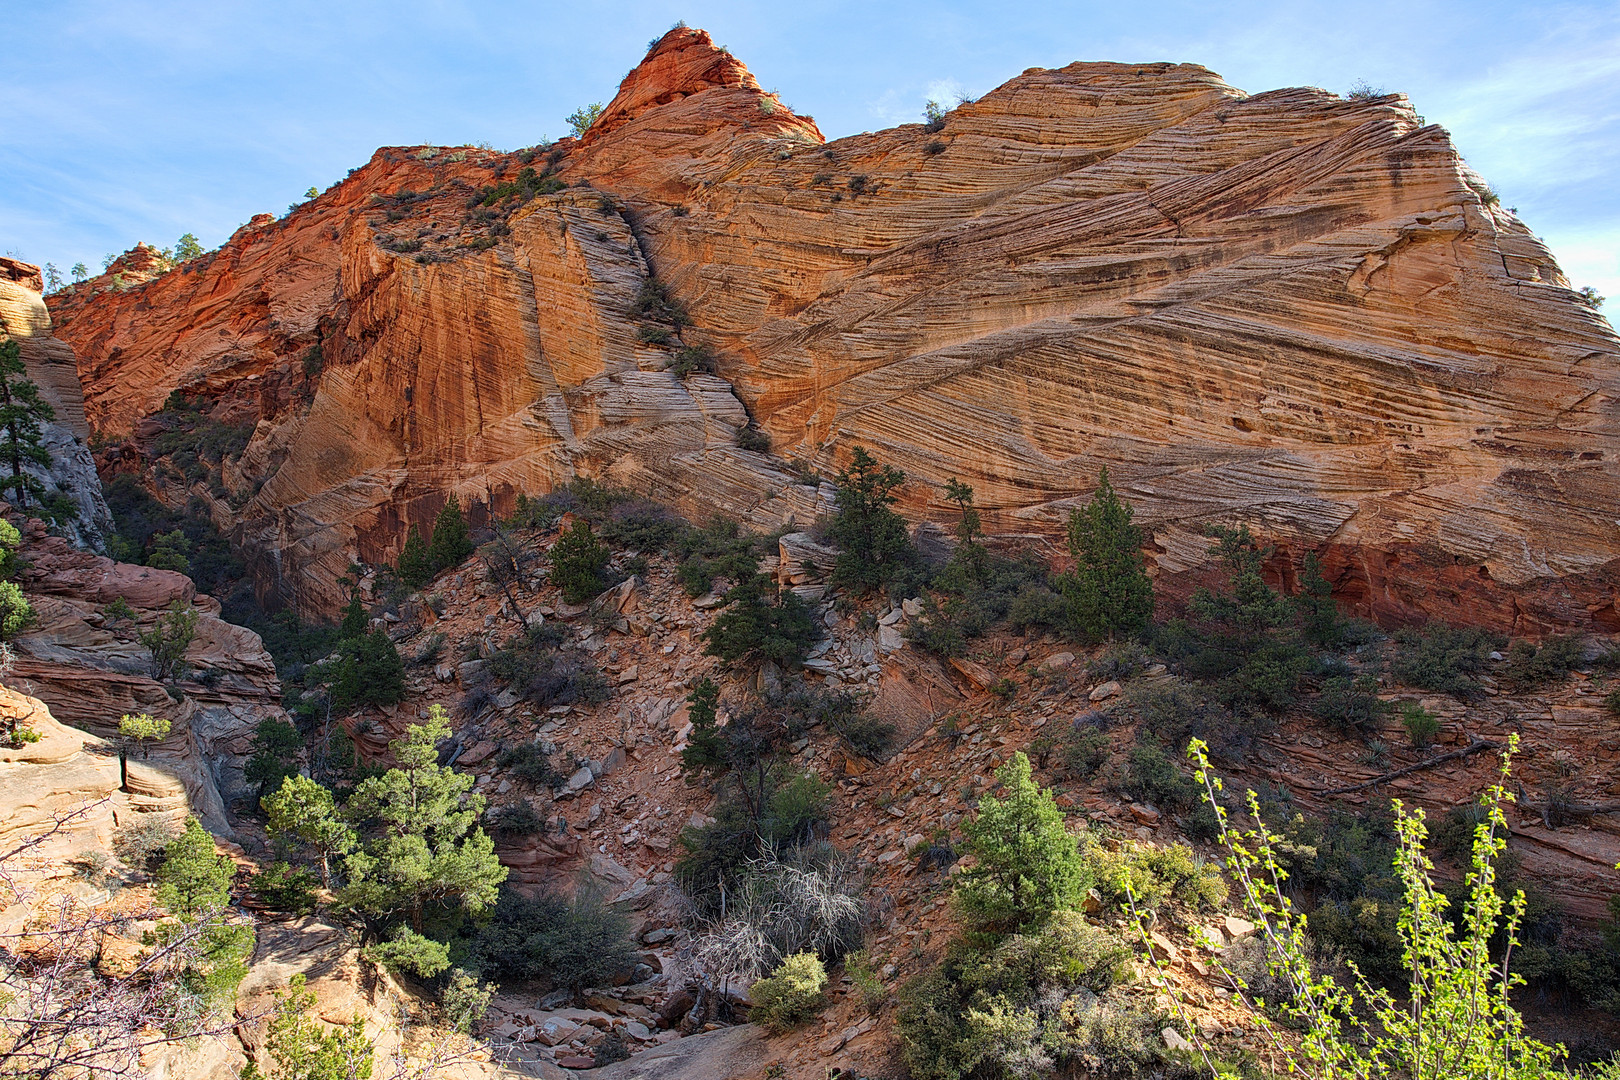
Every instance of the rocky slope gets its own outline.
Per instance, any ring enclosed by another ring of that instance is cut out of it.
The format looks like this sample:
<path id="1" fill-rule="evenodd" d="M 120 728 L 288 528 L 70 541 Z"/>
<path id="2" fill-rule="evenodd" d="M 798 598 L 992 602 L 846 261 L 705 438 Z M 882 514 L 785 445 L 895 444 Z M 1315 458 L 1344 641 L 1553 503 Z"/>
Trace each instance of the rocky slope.
<path id="1" fill-rule="evenodd" d="M 1564 625 L 1616 628 L 1620 339 L 1574 295 L 1543 245 L 1400 95 L 1348 100 L 1311 88 L 1246 95 L 1197 65 L 1091 63 L 1028 71 L 927 130 L 916 124 L 825 143 L 812 121 L 789 110 L 701 31 L 679 28 L 654 46 L 586 136 L 520 155 L 434 148 L 390 149 L 285 219 L 256 218 L 216 253 L 155 278 L 136 263 L 61 296 L 61 334 L 78 351 L 90 424 L 125 443 L 114 467 L 148 469 L 161 405 L 176 388 L 197 395 L 220 421 L 256 424 L 246 452 L 222 471 L 227 496 L 166 488 L 168 498 L 202 493 L 254 563 L 265 595 L 330 612 L 350 558 L 390 559 L 410 522 L 425 524 L 449 492 L 497 507 L 575 473 L 606 476 L 681 503 L 778 521 L 792 513 L 779 460 L 732 445 L 750 415 L 782 455 L 834 467 L 860 442 L 908 471 L 905 510 L 919 518 L 941 509 L 940 482 L 954 475 L 972 484 L 995 531 L 1053 535 L 1104 464 L 1152 530 L 1161 589 L 1178 593 L 1203 560 L 1202 525 L 1248 522 L 1292 553 L 1322 551 L 1340 599 L 1387 622 L 1434 616 L 1528 633 Z M 719 376 L 669 371 L 674 348 L 710 347 Z M 682 329 L 644 285 L 655 278 L 685 307 L 693 325 Z"/>
<path id="2" fill-rule="evenodd" d="M 829 730 L 815 729 L 792 758 L 832 783 L 830 840 L 865 873 L 873 916 L 866 941 L 888 997 L 871 1014 L 853 983 L 835 984 L 828 1012 L 807 1029 L 774 1038 L 743 1031 L 706 1034 L 683 1013 L 694 987 L 693 933 L 671 884 L 681 831 L 714 811 L 714 792 L 685 780 L 678 755 L 689 732 L 684 694 L 703 675 L 721 680 L 727 701 L 739 701 L 761 680 L 730 675 L 705 653 L 701 635 L 717 615 L 713 597 L 685 597 L 667 559 L 654 558 L 646 571 L 587 606 L 569 606 L 544 583 L 513 586 L 518 609 L 471 564 L 443 575 L 389 627 L 406 657 L 441 633 L 441 657 L 407 667 L 408 696 L 402 706 L 364 710 L 344 722 L 369 756 L 438 703 L 458 718 L 449 754 L 500 812 L 525 803 L 545 825 L 533 834 L 499 837 L 498 850 L 519 888 L 571 889 L 584 871 L 636 920 L 646 980 L 594 994 L 581 1010 L 512 989 L 495 1000 L 487 1034 L 497 1052 L 518 1061 L 586 1068 L 609 1031 L 617 1028 L 636 1055 L 607 1076 L 757 1076 L 774 1063 L 792 1077 L 820 1078 L 830 1065 L 876 1073 L 893 1050 L 894 993 L 908 977 L 937 963 L 958 928 L 949 900 L 952 873 L 917 856 L 942 836 L 952 845 L 1002 761 L 1089 713 L 1103 713 L 1107 761 L 1086 781 L 1041 769 L 1072 821 L 1127 841 L 1163 844 L 1183 839 L 1178 815 L 1127 795 L 1135 695 L 1179 682 L 1159 664 L 1116 681 L 1094 653 L 1054 639 L 991 634 L 967 657 L 945 666 L 902 637 L 918 608 L 909 602 L 836 610 L 816 581 L 800 581 L 826 630 L 804 672 L 813 683 L 869 692 L 874 713 L 897 727 L 897 751 L 880 762 L 856 756 Z M 1392 733 L 1383 759 L 1300 712 L 1221 767 L 1234 785 L 1286 787 L 1297 807 L 1316 812 L 1404 799 L 1438 821 L 1493 781 L 1500 761 L 1491 753 L 1444 759 L 1476 738 L 1524 740 L 1514 766 L 1522 801 L 1509 810 L 1513 850 L 1529 879 L 1559 899 L 1575 940 L 1590 932 L 1619 886 L 1620 828 L 1613 813 L 1585 814 L 1549 828 L 1539 809 L 1555 791 L 1569 804 L 1614 804 L 1620 721 L 1600 703 L 1620 682 L 1601 672 L 1580 670 L 1560 684 L 1535 693 L 1493 693 L 1470 705 L 1382 680 L 1380 697 L 1420 702 L 1443 718 L 1442 735 L 1433 749 L 1416 750 Z M 615 689 L 608 702 L 538 708 L 489 679 L 485 659 L 525 621 L 565 626 L 564 651 L 596 663 Z M 1184 999 L 1228 1047 L 1265 1051 L 1264 1037 L 1235 1009 L 1181 913 L 1157 925 Z M 569 776 L 554 787 L 522 779 L 500 765 L 500 752 L 539 741 Z M 808 538 L 790 533 L 764 568 L 795 578 Z M 1620 1037 L 1610 1019 L 1582 1013 L 1561 1038 L 1588 1024 L 1585 1042 Z M 1407 766 L 1421 767 L 1384 783 L 1334 794 Z M 1234 939 L 1215 912 L 1191 917 Z M 522 542 L 544 549 L 556 534 L 530 533 Z M 988 688 L 1004 678 L 1013 689 L 1005 699 Z"/>

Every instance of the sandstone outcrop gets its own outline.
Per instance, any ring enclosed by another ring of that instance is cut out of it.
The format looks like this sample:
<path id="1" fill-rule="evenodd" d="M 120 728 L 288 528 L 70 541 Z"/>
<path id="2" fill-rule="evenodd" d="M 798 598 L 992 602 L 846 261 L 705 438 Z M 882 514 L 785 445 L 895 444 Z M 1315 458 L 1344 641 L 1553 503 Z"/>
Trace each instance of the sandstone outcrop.
<path id="1" fill-rule="evenodd" d="M 952 475 L 972 484 L 989 526 L 1001 534 L 1054 536 L 1104 464 L 1152 532 L 1160 586 L 1173 596 L 1205 563 L 1204 525 L 1250 523 L 1290 557 L 1319 550 L 1342 600 L 1387 622 L 1439 617 L 1530 634 L 1557 626 L 1619 628 L 1620 339 L 1571 291 L 1545 247 L 1400 95 L 1348 100 L 1311 88 L 1246 95 L 1197 65 L 1084 63 L 1029 71 L 949 114 L 937 132 L 916 124 L 824 143 L 812 120 L 792 113 L 701 31 L 679 28 L 656 43 L 585 137 L 517 155 L 426 147 L 384 150 L 341 184 L 279 221 L 258 217 L 216 253 L 140 284 L 133 256 L 117 292 L 102 278 L 62 295 L 58 331 L 78 351 L 90 425 L 129 442 L 109 467 L 146 468 L 156 430 L 142 427 L 176 388 L 198 396 L 217 419 L 256 424 L 247 452 L 222 471 L 229 498 L 155 479 L 169 501 L 204 496 L 251 561 L 266 596 L 330 612 L 350 558 L 391 559 L 409 523 L 426 524 L 448 492 L 497 508 L 576 473 L 604 475 L 691 507 L 780 519 L 792 512 L 790 475 L 774 458 L 733 445 L 750 417 L 783 456 L 835 467 L 860 442 L 909 473 L 904 510 L 918 518 L 945 513 L 939 485 Z M 718 374 L 675 375 L 674 348 L 710 348 Z M 645 286 L 655 279 L 686 309 L 688 328 Z"/>
<path id="2" fill-rule="evenodd" d="M 143 766 L 173 778 L 174 792 L 217 836 L 233 836 L 226 806 L 245 792 L 241 771 L 257 724 L 267 717 L 285 718 L 273 662 L 256 633 L 221 620 L 217 600 L 198 593 L 189 577 L 170 571 L 126 564 L 72 548 L 63 538 L 46 535 L 39 521 L 30 521 L 24 531 L 22 585 L 35 612 L 35 620 L 11 642 L 17 656 L 8 680 L 46 703 L 58 719 L 102 739 L 115 736 L 121 716 L 145 712 L 171 721 L 171 734 L 146 752 Z M 196 635 L 184 657 L 188 670 L 179 685 L 183 695 L 178 701 L 150 675 L 150 652 L 136 640 L 176 600 L 199 611 Z M 118 619 L 106 607 L 121 597 L 135 617 Z"/>
<path id="3" fill-rule="evenodd" d="M 42 444 L 52 458 L 49 467 L 29 466 L 27 470 L 42 481 L 50 495 L 67 494 L 78 511 L 78 521 L 61 525 L 61 531 L 83 546 L 101 549 L 111 529 L 111 519 L 87 442 L 90 437 L 75 355 L 70 345 L 52 335 L 50 314 L 41 294 L 43 286 L 39 267 L 10 258 L 0 258 L 0 335 L 17 340 L 28 378 L 39 386 L 42 399 L 52 407 L 55 422 L 44 425 Z"/>

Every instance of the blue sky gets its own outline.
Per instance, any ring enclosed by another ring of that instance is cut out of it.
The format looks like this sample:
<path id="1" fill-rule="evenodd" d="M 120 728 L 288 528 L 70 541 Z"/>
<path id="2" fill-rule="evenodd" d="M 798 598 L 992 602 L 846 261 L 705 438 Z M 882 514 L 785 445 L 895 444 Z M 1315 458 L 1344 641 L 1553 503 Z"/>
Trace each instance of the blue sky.
<path id="1" fill-rule="evenodd" d="M 982 93 L 1031 66 L 1060 66 L 1075 59 L 1200 62 L 1249 93 L 1303 83 L 1343 92 L 1358 80 L 1407 93 L 1429 121 L 1446 125 L 1473 166 L 1551 247 L 1573 282 L 1620 299 L 1620 3 L 1468 2 L 1217 3 L 1164 0 L 1154 3 L 859 3 L 801 0 L 794 4 L 412 0 L 267 0 L 257 3 L 222 0 L 60 0 L 8 10 L 6 60 L 0 71 L 0 249 L 37 262 L 101 264 L 102 257 L 144 239 L 164 247 L 186 230 L 215 246 L 255 212 L 281 212 L 309 186 L 328 186 L 380 145 L 488 143 L 510 149 L 566 132 L 564 117 L 581 103 L 607 99 L 647 45 L 679 18 L 708 30 L 798 111 L 813 114 L 829 138 L 916 120 L 927 97 Z"/>

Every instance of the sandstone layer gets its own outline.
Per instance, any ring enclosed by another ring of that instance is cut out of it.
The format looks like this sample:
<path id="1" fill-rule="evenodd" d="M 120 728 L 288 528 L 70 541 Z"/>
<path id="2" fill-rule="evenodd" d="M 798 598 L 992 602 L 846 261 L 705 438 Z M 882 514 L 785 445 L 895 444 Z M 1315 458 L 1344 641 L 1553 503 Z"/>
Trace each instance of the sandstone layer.
<path id="1" fill-rule="evenodd" d="M 139 755 L 142 770 L 168 778 L 154 783 L 180 806 L 188 805 L 216 836 L 233 836 L 227 805 L 246 791 L 241 772 L 258 722 L 268 718 L 285 719 L 274 664 L 257 633 L 221 620 L 217 600 L 198 593 L 190 578 L 172 571 L 121 563 L 70 547 L 63 538 L 45 535 L 41 522 L 29 521 L 24 531 L 22 584 L 34 611 L 34 619 L 11 643 L 16 657 L 7 681 L 47 704 L 57 719 L 102 740 L 115 736 L 122 715 L 146 713 L 171 721 L 171 734 Z M 186 652 L 179 701 L 150 672 L 150 651 L 138 641 L 176 600 L 198 611 L 196 634 Z M 122 598 L 134 616 L 119 619 L 107 606 Z"/>
<path id="2" fill-rule="evenodd" d="M 1529 634 L 1564 625 L 1617 630 L 1620 338 L 1572 292 L 1546 248 L 1399 94 L 1350 100 L 1310 88 L 1246 95 L 1197 65 L 1081 63 L 1027 72 L 950 114 L 936 132 L 915 124 L 827 143 L 701 31 L 679 28 L 658 41 L 585 137 L 523 154 L 393 148 L 281 221 L 258 217 L 216 253 L 160 276 L 128 265 L 115 292 L 103 277 L 61 296 L 58 331 L 78 352 L 90 425 L 127 443 L 104 467 L 147 469 L 163 403 L 176 388 L 197 396 L 217 419 L 256 424 L 248 450 L 222 470 L 228 499 L 151 476 L 167 500 L 204 496 L 252 562 L 266 597 L 330 612 L 350 558 L 391 559 L 409 522 L 426 524 L 448 493 L 503 509 L 517 492 L 542 490 L 574 474 L 604 475 L 688 506 L 780 519 L 799 501 L 778 459 L 733 445 L 750 416 L 781 455 L 833 468 L 863 443 L 911 477 L 902 508 L 917 519 L 944 514 L 943 480 L 968 481 L 995 532 L 1053 537 L 1104 464 L 1153 534 L 1156 571 L 1172 596 L 1205 562 L 1205 525 L 1249 523 L 1291 557 L 1321 551 L 1340 598 L 1388 623 L 1439 617 Z M 717 375 L 669 370 L 675 348 L 703 344 L 715 353 Z M 686 328 L 644 286 L 662 283 L 691 317 Z M 535 193 L 503 199 L 498 182 Z"/>

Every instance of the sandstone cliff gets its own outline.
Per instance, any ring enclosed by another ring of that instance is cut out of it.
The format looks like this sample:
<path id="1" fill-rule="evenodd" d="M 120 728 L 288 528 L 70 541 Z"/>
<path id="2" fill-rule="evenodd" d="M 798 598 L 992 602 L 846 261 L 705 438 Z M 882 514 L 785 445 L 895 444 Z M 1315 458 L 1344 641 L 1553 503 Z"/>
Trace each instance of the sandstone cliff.
<path id="1" fill-rule="evenodd" d="M 80 545 L 101 550 L 112 523 L 87 442 L 90 437 L 74 351 L 67 343 L 52 336 L 50 316 L 41 294 L 43 286 L 39 268 L 10 258 L 0 258 L 0 334 L 17 340 L 28 378 L 39 386 L 42 399 L 51 406 L 56 420 L 44 426 L 42 443 L 52 459 L 48 467 L 29 466 L 27 470 L 43 482 L 50 495 L 66 495 L 78 513 L 78 521 L 61 523 L 60 531 Z"/>
<path id="2" fill-rule="evenodd" d="M 390 149 L 284 220 L 257 217 L 216 253 L 144 282 L 139 266 L 73 289 L 57 307 L 62 336 L 78 351 L 90 425 L 127 443 L 111 467 L 146 468 L 160 427 L 148 421 L 176 388 L 197 396 L 219 421 L 256 424 L 247 451 L 221 471 L 228 497 L 154 478 L 170 501 L 202 495 L 251 560 L 266 596 L 330 612 L 348 560 L 392 558 L 409 522 L 425 524 L 449 492 L 503 509 L 516 492 L 541 490 L 573 473 L 604 474 L 695 509 L 716 508 L 765 520 L 790 514 L 789 475 L 774 459 L 733 445 L 750 415 L 782 455 L 834 466 L 859 442 L 908 471 L 907 511 L 920 518 L 943 510 L 938 485 L 953 475 L 971 483 L 994 531 L 1052 536 L 1104 464 L 1152 530 L 1161 585 L 1170 592 L 1204 560 L 1203 525 L 1248 522 L 1293 554 L 1322 550 L 1341 600 L 1389 622 L 1434 616 L 1531 633 L 1563 624 L 1617 629 L 1620 339 L 1571 292 L 1547 250 L 1401 95 L 1347 101 L 1313 88 L 1245 95 L 1197 65 L 1092 63 L 1029 71 L 949 115 L 938 132 L 914 124 L 826 143 L 701 31 L 680 28 L 651 49 L 586 136 L 518 155 L 434 148 Z M 669 370 L 681 345 L 712 349 L 718 375 Z M 687 311 L 690 327 L 647 284 L 655 279 Z"/>

